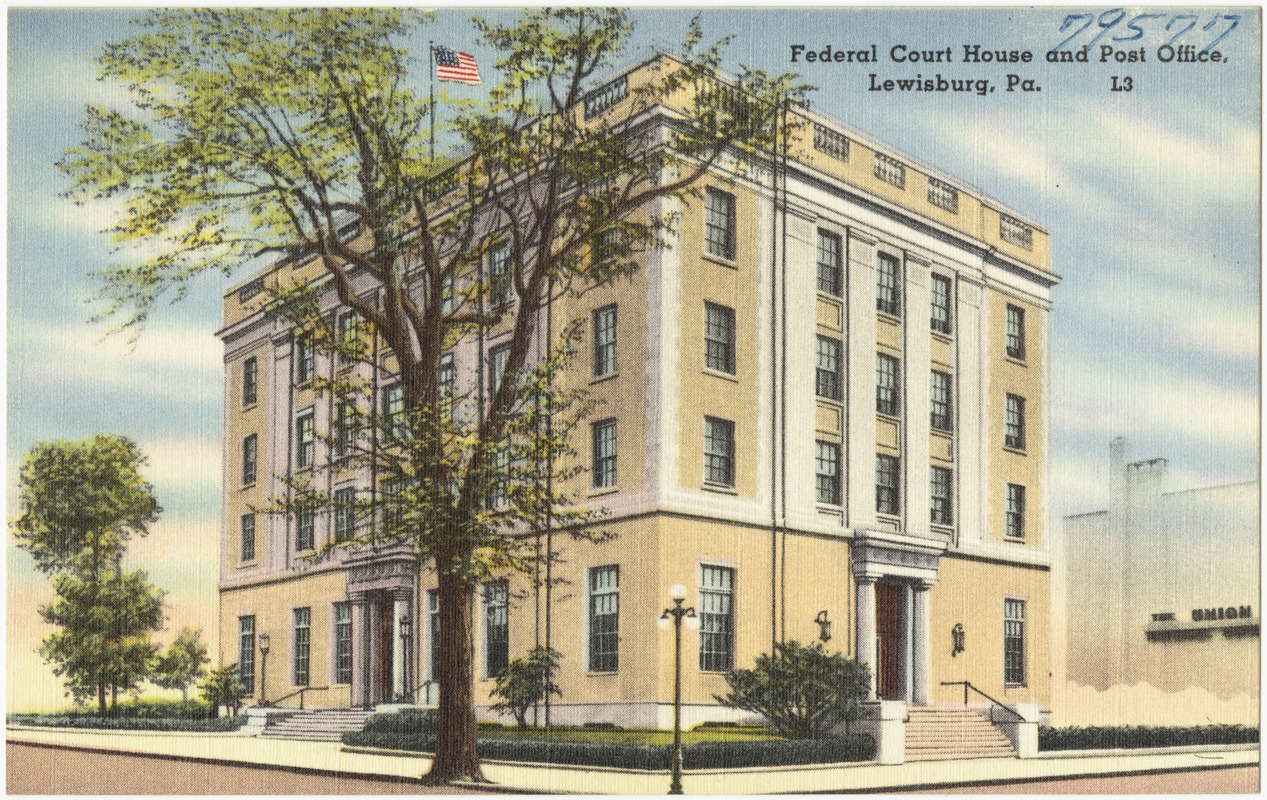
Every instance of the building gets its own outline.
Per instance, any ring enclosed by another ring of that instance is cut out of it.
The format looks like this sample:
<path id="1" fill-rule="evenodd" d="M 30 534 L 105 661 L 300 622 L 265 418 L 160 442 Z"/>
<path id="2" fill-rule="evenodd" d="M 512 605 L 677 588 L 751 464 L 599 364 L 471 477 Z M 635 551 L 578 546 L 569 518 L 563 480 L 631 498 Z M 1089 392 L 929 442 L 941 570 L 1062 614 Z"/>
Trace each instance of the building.
<path id="1" fill-rule="evenodd" d="M 1056 275 L 1050 270 L 1048 233 L 1017 211 L 812 109 L 798 109 L 786 164 L 717 169 L 703 181 L 700 200 L 653 209 L 681 214 L 670 247 L 647 253 L 633 277 L 552 309 L 553 326 L 584 320 L 586 353 L 571 374 L 601 405 L 575 449 L 593 460 L 582 477 L 589 502 L 607 508 L 610 542 L 566 545 L 554 575 L 567 582 L 548 596 L 517 576 L 484 585 L 476 615 L 476 698 L 488 697 L 492 673 L 537 643 L 546 641 L 564 656 L 552 720 L 666 727 L 672 717 L 674 646 L 655 624 L 674 584 L 685 585 L 702 627 L 684 640 L 684 722 L 726 717 L 714 700 L 730 667 L 744 667 L 779 640 L 815 641 L 832 622 L 830 645 L 871 665 L 876 696 L 921 704 L 962 700 L 964 680 L 1004 702 L 1048 703 L 1049 549 L 1047 525 L 1048 315 Z M 265 282 L 306 274 L 302 260 L 291 258 L 233 287 L 225 294 L 225 488 L 220 595 L 221 663 L 239 663 L 257 701 L 265 680 L 270 700 L 310 686 L 308 706 L 377 704 L 415 688 L 426 703 L 434 663 L 435 577 L 404 552 L 355 552 L 313 563 L 307 556 L 348 522 L 339 512 L 297 519 L 252 512 L 285 488 L 276 475 L 327 464 L 332 403 L 313 392 L 311 375 L 355 368 L 376 385 L 381 408 L 394 382 L 389 369 L 341 365 L 297 342 L 287 324 L 259 310 Z M 584 112 L 599 125 L 620 119 L 630 87 L 645 79 L 645 63 L 591 93 Z M 498 330 L 452 352 L 453 380 L 467 386 L 497 357 Z M 672 98 L 651 115 L 656 125 L 669 125 Z M 259 638 L 268 633 L 269 672 L 261 673 Z M 319 299 L 332 315 L 341 312 L 328 290 Z"/>
<path id="2" fill-rule="evenodd" d="M 1070 684 L 1101 692 L 1114 691 L 1113 719 L 1076 721 L 1155 723 L 1257 722 L 1259 698 L 1260 618 L 1260 487 L 1258 481 L 1178 491 L 1168 491 L 1169 463 L 1164 457 L 1129 462 L 1128 442 L 1119 436 L 1110 446 L 1109 509 L 1063 518 L 1065 676 Z M 1203 691 L 1182 702 L 1173 697 L 1194 688 Z M 1170 718 L 1153 713 L 1160 706 Z"/>

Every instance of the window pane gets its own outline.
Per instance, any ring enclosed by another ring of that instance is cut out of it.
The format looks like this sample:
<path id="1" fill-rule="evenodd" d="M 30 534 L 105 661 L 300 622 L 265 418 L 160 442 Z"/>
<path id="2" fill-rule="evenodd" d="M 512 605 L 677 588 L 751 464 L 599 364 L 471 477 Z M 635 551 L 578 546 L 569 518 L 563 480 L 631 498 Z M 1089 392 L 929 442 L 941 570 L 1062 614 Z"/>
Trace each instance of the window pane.
<path id="1" fill-rule="evenodd" d="M 615 672 L 618 668 L 619 608 L 619 568 L 613 565 L 590 569 L 589 671 L 598 672 Z"/>
<path id="2" fill-rule="evenodd" d="M 1025 356 L 1025 348 L 1024 312 L 1021 308 L 1008 304 L 1006 320 L 1006 352 L 1009 357 L 1023 360 Z"/>
<path id="3" fill-rule="evenodd" d="M 901 310 L 901 294 L 899 282 L 899 264 L 897 258 L 887 253 L 879 253 L 877 263 L 877 309 L 882 312 L 893 315 L 899 315 Z"/>
<path id="4" fill-rule="evenodd" d="M 840 296 L 842 279 L 841 260 L 841 239 L 838 235 L 819 229 L 818 234 L 817 263 L 817 287 L 819 291 L 834 296 Z"/>
<path id="5" fill-rule="evenodd" d="M 257 402 L 258 384 L 258 362 L 256 357 L 250 356 L 243 363 L 242 388 L 242 405 L 250 405 Z"/>
<path id="6" fill-rule="evenodd" d="M 1017 484 L 1008 484 L 1007 489 L 1005 517 L 1005 532 L 1007 537 L 1013 539 L 1023 539 L 1025 535 L 1025 487 Z"/>
<path id="7" fill-rule="evenodd" d="M 1006 399 L 1005 426 L 1005 447 L 1024 451 L 1026 445 L 1025 428 L 1025 400 L 1017 395 L 1007 394 Z"/>
<path id="8" fill-rule="evenodd" d="M 876 410 L 880 413 L 892 416 L 898 416 L 900 404 L 898 365 L 897 359 L 884 354 L 877 354 Z"/>
<path id="9" fill-rule="evenodd" d="M 705 470 L 704 479 L 706 483 L 724 486 L 734 486 L 734 422 L 705 416 L 704 446 L 704 464 Z"/>
<path id="10" fill-rule="evenodd" d="M 303 510 L 298 512 L 296 526 L 297 531 L 296 540 L 296 549 L 300 551 L 315 550 L 315 513 L 311 510 Z"/>
<path id="11" fill-rule="evenodd" d="M 930 471 L 930 521 L 935 524 L 946 525 L 953 525 L 952 483 L 953 479 L 951 470 L 940 467 L 932 467 Z"/>
<path id="12" fill-rule="evenodd" d="M 606 375 L 616 371 L 616 306 L 612 305 L 596 310 L 593 315 L 593 375 L 598 376 Z"/>
<path id="13" fill-rule="evenodd" d="M 489 393 L 490 399 L 497 393 L 500 387 L 506 364 L 510 345 L 501 345 L 492 349 L 489 353 Z"/>
<path id="14" fill-rule="evenodd" d="M 841 487 L 839 470 L 840 452 L 840 446 L 835 443 L 819 441 L 816 444 L 816 488 L 817 502 L 826 504 L 839 505 L 841 500 Z"/>
<path id="15" fill-rule="evenodd" d="M 878 453 L 876 465 L 876 512 L 895 515 L 899 513 L 900 487 L 899 469 L 900 463 L 898 458 Z"/>
<path id="16" fill-rule="evenodd" d="M 842 346 L 839 340 L 833 338 L 817 336 L 816 394 L 820 397 L 836 400 L 841 399 L 841 352 Z"/>
<path id="17" fill-rule="evenodd" d="M 617 479 L 616 424 L 616 420 L 610 419 L 592 424 L 592 487 L 597 488 L 615 487 Z"/>
<path id="18" fill-rule="evenodd" d="M 501 303 L 509 298 L 511 286 L 511 248 L 509 242 L 502 242 L 492 248 L 490 255 L 489 278 L 491 300 L 495 303 Z"/>
<path id="19" fill-rule="evenodd" d="M 240 523 L 241 525 L 241 561 L 248 561 L 254 560 L 255 556 L 256 535 L 255 526 L 255 514 L 246 514 L 241 517 Z"/>
<path id="20" fill-rule="evenodd" d="M 408 437 L 408 429 L 403 396 L 403 390 L 401 384 L 397 383 L 384 389 L 383 400 L 383 409 L 385 426 L 390 437 L 395 440 L 401 440 Z"/>
<path id="21" fill-rule="evenodd" d="M 508 662 L 508 584 L 502 580 L 484 584 L 485 612 L 485 653 L 486 675 L 490 677 L 495 675 L 505 668 Z"/>
<path id="22" fill-rule="evenodd" d="M 706 249 L 708 254 L 729 260 L 735 260 L 735 199 L 733 195 L 708 186 L 705 199 L 705 231 Z"/>
<path id="23" fill-rule="evenodd" d="M 293 657 L 293 685 L 300 686 L 307 686 L 310 681 L 309 671 L 310 655 L 310 608 L 294 608 Z"/>
<path id="24" fill-rule="evenodd" d="M 931 427 L 935 429 L 948 432 L 953 430 L 951 376 L 947 373 L 932 370 L 930 385 L 930 419 Z"/>
<path id="25" fill-rule="evenodd" d="M 312 411 L 307 411 L 299 416 L 296 420 L 296 448 L 295 465 L 300 468 L 313 466 L 315 451 L 315 439 L 314 420 Z"/>
<path id="26" fill-rule="evenodd" d="M 255 625 L 255 616 L 241 616 L 239 620 L 238 667 L 239 676 L 248 696 L 254 694 Z"/>
<path id="27" fill-rule="evenodd" d="M 1022 685 L 1026 683 L 1025 664 L 1025 632 L 1024 619 L 1025 605 L 1023 600 L 1005 599 L 1004 604 L 1004 682 L 1009 685 Z"/>
<path id="28" fill-rule="evenodd" d="M 344 684 L 350 684 L 352 680 L 352 621 L 350 603 L 346 602 L 335 602 L 334 607 L 335 633 L 335 683 Z"/>
<path id="29" fill-rule="evenodd" d="M 951 282 L 948 277 L 933 274 L 931 285 L 931 329 L 946 334 L 951 333 Z"/>
<path id="30" fill-rule="evenodd" d="M 703 566 L 701 570 L 700 613 L 700 669 L 706 671 L 726 671 L 732 668 L 734 651 L 733 586 L 733 570 L 723 567 Z"/>
<path id="31" fill-rule="evenodd" d="M 242 449 L 242 482 L 245 486 L 256 482 L 258 437 L 255 433 L 244 438 Z"/>
<path id="32" fill-rule="evenodd" d="M 353 538 L 355 518 L 355 488 L 349 487 L 336 490 L 334 495 L 335 539 L 340 542 L 347 541 Z"/>
<path id="33" fill-rule="evenodd" d="M 724 306 L 705 302 L 705 366 L 710 369 L 729 374 L 735 374 L 735 318 L 733 309 Z"/>

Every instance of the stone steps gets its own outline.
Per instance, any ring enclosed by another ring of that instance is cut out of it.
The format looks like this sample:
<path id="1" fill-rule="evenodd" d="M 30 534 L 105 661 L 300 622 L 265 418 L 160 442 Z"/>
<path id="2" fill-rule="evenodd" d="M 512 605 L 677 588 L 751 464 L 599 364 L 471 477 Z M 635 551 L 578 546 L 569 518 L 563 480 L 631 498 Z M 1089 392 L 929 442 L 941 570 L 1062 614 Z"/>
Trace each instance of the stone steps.
<path id="1" fill-rule="evenodd" d="M 1014 757 L 1015 753 L 1011 743 L 990 721 L 983 713 L 972 708 L 956 707 L 910 707 L 905 728 L 906 761 L 996 757 Z"/>
<path id="2" fill-rule="evenodd" d="M 353 709 L 326 709 L 324 710 L 300 711 L 286 717 L 270 722 L 260 735 L 266 737 L 310 740 L 315 741 L 341 741 L 343 732 L 360 728 L 373 712 Z"/>

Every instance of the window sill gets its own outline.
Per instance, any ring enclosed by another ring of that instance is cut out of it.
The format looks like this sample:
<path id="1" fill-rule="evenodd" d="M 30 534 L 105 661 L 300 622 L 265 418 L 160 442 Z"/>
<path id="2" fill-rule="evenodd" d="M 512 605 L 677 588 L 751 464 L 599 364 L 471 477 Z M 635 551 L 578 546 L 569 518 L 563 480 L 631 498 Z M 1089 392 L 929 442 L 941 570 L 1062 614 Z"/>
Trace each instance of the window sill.
<path id="1" fill-rule="evenodd" d="M 242 484 L 240 487 L 241 490 L 253 489 L 256 485 L 256 481 L 250 481 L 252 482 Z"/>
<path id="2" fill-rule="evenodd" d="M 934 533 L 949 538 L 952 536 L 954 531 L 953 522 L 949 523 L 930 522 L 930 530 Z"/>
<path id="3" fill-rule="evenodd" d="M 1020 545 L 1026 545 L 1027 543 L 1026 539 L 1022 537 L 1014 537 L 1005 535 L 1004 540 L 1006 543 Z"/>
<path id="4" fill-rule="evenodd" d="M 843 297 L 841 293 L 833 293 L 820 288 L 816 290 L 818 299 L 829 301 L 838 305 L 843 303 Z"/>
<path id="5" fill-rule="evenodd" d="M 257 400 L 248 404 L 244 404 L 240 407 L 242 412 L 248 412 L 253 410 L 257 408 L 259 404 Z"/>
<path id="6" fill-rule="evenodd" d="M 877 409 L 876 412 L 877 416 L 883 419 L 883 420 L 891 422 L 895 424 L 900 424 L 900 419 L 897 414 L 888 413 Z"/>
<path id="7" fill-rule="evenodd" d="M 724 257 L 711 254 L 704 252 L 701 257 L 704 261 L 714 263 L 721 266 L 737 270 L 738 266 L 737 261 L 732 259 L 727 259 Z"/>
<path id="8" fill-rule="evenodd" d="M 949 438 L 953 438 L 954 428 L 944 428 L 934 425 L 930 425 L 930 431 L 935 434 L 941 435 Z"/>
<path id="9" fill-rule="evenodd" d="M 590 385 L 595 385 L 615 379 L 619 376 L 619 371 L 613 371 L 602 375 L 592 377 L 590 381 Z"/>
<path id="10" fill-rule="evenodd" d="M 900 313 L 892 313 L 877 309 L 876 311 L 878 320 L 889 322 L 896 325 L 901 325 L 901 318 Z"/>
<path id="11" fill-rule="evenodd" d="M 738 496 L 737 489 L 732 485 L 727 485 L 704 482 L 701 487 L 703 490 L 727 495 Z"/>
<path id="12" fill-rule="evenodd" d="M 238 568 L 242 569 L 249 568 L 257 567 L 259 562 L 255 559 L 250 559 L 238 562 Z"/>
<path id="13" fill-rule="evenodd" d="M 843 399 L 838 396 L 830 396 L 819 394 L 816 391 L 815 398 L 819 401 L 825 401 L 839 405 L 843 404 Z"/>
<path id="14" fill-rule="evenodd" d="M 1024 368 L 1028 368 L 1028 363 L 1025 357 L 1018 357 L 1005 354 L 1005 357 L 1007 361 L 1013 364 Z"/>
<path id="15" fill-rule="evenodd" d="M 1027 456 L 1027 450 L 1022 448 L 1011 447 L 1004 444 L 1003 450 L 1007 452 L 1021 456 Z"/>
<path id="16" fill-rule="evenodd" d="M 939 340 L 947 344 L 953 344 L 953 333 L 947 333 L 932 328 L 930 331 L 932 338 Z"/>
<path id="17" fill-rule="evenodd" d="M 619 671 L 586 671 L 586 677 L 591 677 L 598 678 L 619 676 Z"/>
<path id="18" fill-rule="evenodd" d="M 816 511 L 820 513 L 838 515 L 843 511 L 843 505 L 840 503 L 827 503 L 819 501 L 816 501 Z"/>
<path id="19" fill-rule="evenodd" d="M 588 490 L 587 495 L 589 497 L 598 497 L 616 493 L 620 490 L 618 486 L 611 486 L 609 487 L 592 487 Z"/>
<path id="20" fill-rule="evenodd" d="M 736 383 L 738 383 L 737 373 L 729 373 L 713 369 L 705 366 L 702 371 L 706 375 L 719 378 Z"/>

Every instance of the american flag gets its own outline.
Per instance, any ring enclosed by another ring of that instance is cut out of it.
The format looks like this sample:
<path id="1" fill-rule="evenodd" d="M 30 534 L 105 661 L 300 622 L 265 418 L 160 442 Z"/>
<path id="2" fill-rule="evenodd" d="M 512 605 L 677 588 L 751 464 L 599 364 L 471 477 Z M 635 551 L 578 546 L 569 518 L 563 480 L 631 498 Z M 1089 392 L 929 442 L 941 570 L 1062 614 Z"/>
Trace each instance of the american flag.
<path id="1" fill-rule="evenodd" d="M 435 51 L 436 77 L 440 80 L 447 80 L 471 84 L 480 84 L 481 80 L 477 65 L 473 56 L 467 53 L 455 51 L 445 46 L 436 46 Z"/>

